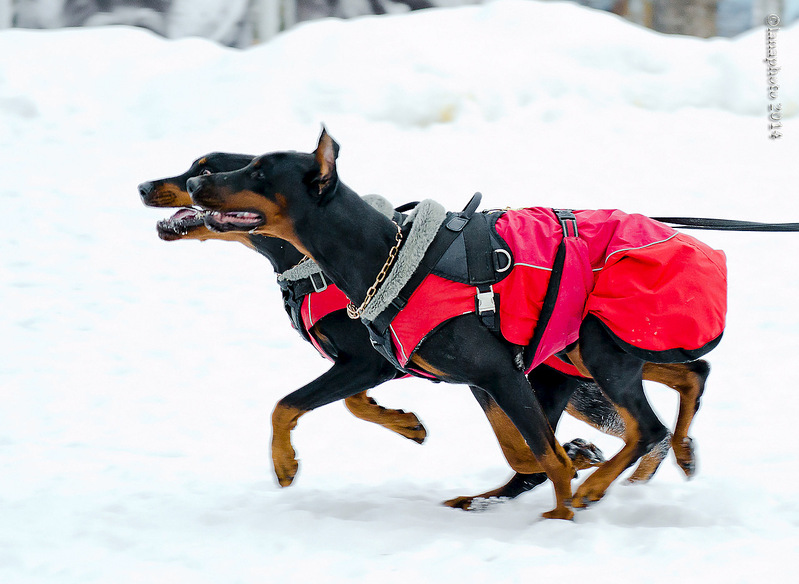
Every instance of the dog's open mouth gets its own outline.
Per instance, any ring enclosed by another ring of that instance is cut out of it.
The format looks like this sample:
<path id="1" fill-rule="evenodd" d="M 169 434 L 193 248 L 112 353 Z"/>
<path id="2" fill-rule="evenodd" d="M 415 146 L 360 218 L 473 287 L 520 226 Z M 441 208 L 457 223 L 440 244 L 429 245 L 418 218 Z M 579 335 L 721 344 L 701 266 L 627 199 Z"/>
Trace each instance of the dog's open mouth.
<path id="1" fill-rule="evenodd" d="M 207 211 L 186 207 L 179 210 L 169 218 L 162 220 L 157 223 L 158 234 L 161 239 L 169 241 L 177 239 L 188 234 L 190 230 L 205 225 L 204 220 Z"/>
<path id="2" fill-rule="evenodd" d="M 264 216 L 258 212 L 250 211 L 241 211 L 227 212 L 211 211 L 204 216 L 205 225 L 212 230 L 221 232 L 234 231 L 249 231 L 261 226 L 266 223 Z"/>

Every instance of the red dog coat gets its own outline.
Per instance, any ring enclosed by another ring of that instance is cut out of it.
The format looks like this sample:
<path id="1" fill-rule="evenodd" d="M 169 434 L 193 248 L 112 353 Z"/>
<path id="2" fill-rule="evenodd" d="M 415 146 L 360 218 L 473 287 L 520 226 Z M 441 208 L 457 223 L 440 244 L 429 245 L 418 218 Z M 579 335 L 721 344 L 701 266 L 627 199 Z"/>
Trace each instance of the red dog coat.
<path id="1" fill-rule="evenodd" d="M 531 365 L 530 370 L 578 339 L 580 322 L 589 313 L 596 315 L 625 347 L 645 359 L 675 362 L 697 359 L 716 345 L 724 329 L 726 310 L 726 266 L 724 254 L 663 224 L 640 215 L 631 215 L 615 210 L 575 211 L 579 237 L 566 237 L 566 253 L 558 298 Z M 550 208 L 528 208 L 504 213 L 496 222 L 497 233 L 510 245 L 514 260 L 513 271 L 493 288 L 500 298 L 499 310 L 501 334 L 511 343 L 526 346 L 530 343 L 539 319 L 556 252 L 563 237 L 563 228 Z M 411 296 L 407 305 L 392 322 L 390 331 L 398 360 L 404 366 L 428 334 L 444 322 L 461 314 L 475 312 L 475 288 L 430 274 Z"/>

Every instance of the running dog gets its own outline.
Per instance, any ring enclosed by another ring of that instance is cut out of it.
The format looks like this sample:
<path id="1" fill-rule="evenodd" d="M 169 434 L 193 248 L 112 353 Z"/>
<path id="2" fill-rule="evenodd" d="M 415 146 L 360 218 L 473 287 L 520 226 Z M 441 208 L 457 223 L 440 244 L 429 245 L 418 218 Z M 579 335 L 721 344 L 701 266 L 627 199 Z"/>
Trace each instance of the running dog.
<path id="1" fill-rule="evenodd" d="M 575 508 L 600 500 L 620 473 L 669 435 L 646 400 L 642 383 L 646 363 L 687 367 L 717 345 L 723 332 L 726 309 L 726 268 L 723 254 L 656 222 L 618 212 L 559 212 L 534 208 L 496 213 L 471 223 L 473 212 L 447 213 L 433 201 L 422 201 L 413 220 L 399 224 L 370 207 L 337 177 L 338 146 L 324 130 L 314 153 L 277 152 L 257 157 L 243 169 L 191 178 L 186 183 L 194 203 L 210 210 L 205 224 L 218 232 L 242 231 L 281 238 L 315 261 L 352 301 L 348 314 L 362 320 L 388 359 L 417 374 L 452 383 L 464 383 L 492 399 L 485 412 L 501 411 L 519 432 L 537 464 L 553 483 L 557 505 L 543 517 L 571 519 Z M 584 375 L 592 377 L 625 420 L 625 447 L 572 492 L 573 465 L 552 431 L 575 386 L 558 384 L 533 392 L 524 371 L 557 354 L 565 358 Z M 700 401 L 697 394 L 682 404 L 672 445 L 682 469 L 693 470 L 693 452 L 686 431 Z M 469 229 L 496 248 L 475 252 L 459 235 Z M 553 275 L 526 283 L 519 279 L 533 269 Z M 467 268 L 452 268 L 455 256 L 477 257 Z M 418 322 L 424 317 L 435 323 L 419 337 Z M 486 287 L 472 272 L 493 277 L 494 284 Z M 452 272 L 465 273 L 468 279 L 459 282 Z M 385 329 L 380 323 L 386 313 L 392 315 Z M 480 222 L 490 224 L 493 231 L 480 230 Z M 530 238 L 540 245 L 524 247 Z M 449 279 L 435 274 L 438 267 Z"/>
<path id="2" fill-rule="evenodd" d="M 333 362 L 331 369 L 322 376 L 280 400 L 272 416 L 273 437 L 272 449 L 274 468 L 281 486 L 291 485 L 299 468 L 290 435 L 301 415 L 324 405 L 343 399 L 347 408 L 358 418 L 378 424 L 420 444 L 425 440 L 426 430 L 415 414 L 381 407 L 365 391 L 387 380 L 407 375 L 388 364 L 372 347 L 364 328 L 346 317 L 347 298 L 318 272 L 309 271 L 301 253 L 281 239 L 236 231 L 223 232 L 208 230 L 203 221 L 204 213 L 194 209 L 186 187 L 188 178 L 241 168 L 253 159 L 250 155 L 212 153 L 198 159 L 181 175 L 142 183 L 139 187 L 140 198 L 146 206 L 180 208 L 173 216 L 157 223 L 158 236 L 167 242 L 183 239 L 236 241 L 258 252 L 270 261 L 283 291 L 283 300 L 293 325 L 323 356 Z M 585 386 L 577 391 L 573 414 L 616 436 L 623 422 L 593 384 L 574 378 L 568 382 Z M 544 482 L 545 474 L 517 472 L 507 484 L 498 489 L 472 497 L 459 497 L 446 504 L 467 509 L 473 499 L 512 498 Z M 578 438 L 564 445 L 578 470 L 595 466 L 604 460 L 601 451 L 594 445 Z M 521 439 L 499 415 L 495 423 L 509 428 L 497 437 L 513 468 L 524 469 L 524 463 L 514 461 Z M 654 452 L 636 474 L 635 480 L 649 480 L 665 455 L 665 452 Z M 537 384 L 560 382 L 560 374 L 554 372 L 547 377 L 543 371 L 530 376 Z M 292 279 L 287 275 L 298 269 L 306 271 L 306 278 Z"/>

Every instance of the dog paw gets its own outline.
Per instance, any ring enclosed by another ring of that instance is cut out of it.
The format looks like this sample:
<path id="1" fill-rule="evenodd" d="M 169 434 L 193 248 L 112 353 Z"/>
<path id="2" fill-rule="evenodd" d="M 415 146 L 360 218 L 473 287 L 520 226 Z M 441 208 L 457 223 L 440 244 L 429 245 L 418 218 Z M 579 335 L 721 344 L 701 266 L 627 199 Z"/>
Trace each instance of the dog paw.
<path id="1" fill-rule="evenodd" d="M 473 497 L 459 497 L 443 502 L 442 505 L 470 512 L 482 512 L 487 510 L 493 506 L 507 501 L 508 497 L 489 497 L 475 496 Z"/>
<path id="2" fill-rule="evenodd" d="M 471 506 L 475 499 L 475 497 L 460 496 L 443 502 L 442 505 L 467 511 L 471 510 Z"/>
<path id="3" fill-rule="evenodd" d="M 571 501 L 571 507 L 576 508 L 586 508 L 601 500 L 605 493 L 605 491 L 597 488 L 586 487 L 585 482 L 575 493 Z"/>
<path id="4" fill-rule="evenodd" d="M 380 418 L 373 421 L 402 436 L 419 444 L 423 444 L 427 436 L 427 432 L 425 427 L 414 413 L 401 410 L 389 410 L 382 408 Z"/>
<path id="5" fill-rule="evenodd" d="M 299 461 L 292 457 L 290 458 L 273 459 L 275 475 L 276 475 L 278 482 L 281 487 L 287 487 L 291 485 L 295 478 L 299 467 Z"/>
<path id="6" fill-rule="evenodd" d="M 581 470 L 597 466 L 605 462 L 605 458 L 600 448 L 592 443 L 580 438 L 577 438 L 563 445 L 564 449 L 571 460 L 576 470 Z"/>
<path id="7" fill-rule="evenodd" d="M 427 436 L 427 432 L 424 426 L 413 413 L 407 415 L 412 416 L 415 422 L 397 429 L 395 431 L 399 434 L 419 444 L 423 444 Z"/>
<path id="8" fill-rule="evenodd" d="M 678 464 L 685 474 L 687 478 L 692 478 L 695 474 L 697 469 L 694 443 L 691 437 L 686 436 L 678 443 L 672 443 L 672 447 Z"/>
<path id="9" fill-rule="evenodd" d="M 574 512 L 570 508 L 566 507 L 560 507 L 544 513 L 543 512 L 542 517 L 546 519 L 554 519 L 569 520 L 573 520 L 574 516 Z"/>

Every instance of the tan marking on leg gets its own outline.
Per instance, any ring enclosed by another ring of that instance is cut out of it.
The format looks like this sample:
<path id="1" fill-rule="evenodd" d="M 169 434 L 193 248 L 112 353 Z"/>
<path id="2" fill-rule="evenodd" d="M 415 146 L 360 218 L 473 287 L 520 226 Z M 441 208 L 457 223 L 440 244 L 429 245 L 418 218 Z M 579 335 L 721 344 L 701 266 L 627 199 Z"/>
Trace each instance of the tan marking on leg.
<path id="1" fill-rule="evenodd" d="M 540 455 L 535 455 L 531 450 L 519 431 L 500 407 L 492 401 L 484 411 L 496 434 L 504 454 L 510 465 L 515 471 L 526 474 L 531 474 L 544 471 L 553 485 L 556 498 L 556 508 L 543 514 L 543 518 L 560 519 L 572 519 L 574 514 L 568 506 L 572 498 L 571 481 L 575 475 L 574 466 L 562 446 L 554 438 L 547 451 Z"/>
<path id="2" fill-rule="evenodd" d="M 642 457 L 635 471 L 626 481 L 630 483 L 641 483 L 649 481 L 652 478 L 662 462 L 667 456 L 670 449 L 670 442 L 671 436 L 669 433 L 665 438 Z"/>
<path id="3" fill-rule="evenodd" d="M 445 380 L 449 379 L 449 375 L 431 364 L 417 353 L 414 353 L 408 361 L 422 371 L 430 374 L 441 380 Z"/>
<path id="4" fill-rule="evenodd" d="M 676 390 L 680 395 L 678 416 L 672 438 L 672 448 L 679 465 L 688 476 L 692 476 L 696 467 L 692 441 L 688 435 L 688 431 L 697 410 L 697 404 L 702 392 L 703 379 L 684 364 L 646 364 L 644 368 L 645 378 L 654 381 L 661 383 Z"/>
<path id="5" fill-rule="evenodd" d="M 505 413 L 494 401 L 484 410 L 485 414 L 489 421 L 496 436 L 502 451 L 508 463 L 514 471 L 525 474 L 530 474 L 544 472 L 543 467 L 538 462 L 521 434 Z"/>
<path id="6" fill-rule="evenodd" d="M 671 445 L 678 463 L 688 477 L 694 474 L 696 465 L 692 439 L 687 434 L 696 412 L 698 400 L 702 392 L 702 378 L 684 364 L 663 364 L 648 362 L 643 366 L 643 379 L 663 384 L 677 391 L 680 395 L 679 410 L 671 440 Z M 643 456 L 639 466 L 629 480 L 636 482 L 647 480 L 652 476 L 667 453 L 660 451 L 653 451 Z M 579 344 L 566 355 L 582 375 L 591 377 L 582 360 Z M 571 415 L 595 427 L 594 423 L 569 405 L 566 411 Z M 610 428 L 597 428 L 609 434 L 619 436 Z"/>
<path id="7" fill-rule="evenodd" d="M 345 405 L 353 415 L 360 419 L 380 425 L 404 437 L 421 444 L 426 439 L 426 430 L 414 413 L 393 409 L 388 409 L 381 406 L 364 391 L 345 399 Z"/>
<path id="8" fill-rule="evenodd" d="M 445 501 L 441 504 L 448 507 L 461 509 L 466 511 L 470 509 L 475 500 L 485 500 L 495 498 L 501 496 L 505 493 L 505 484 L 495 489 L 473 496 L 459 496 Z"/>
<path id="9" fill-rule="evenodd" d="M 280 486 L 285 487 L 290 485 L 296 475 L 299 465 L 296 459 L 296 454 L 291 443 L 291 432 L 296 426 L 299 418 L 306 412 L 296 408 L 284 406 L 279 403 L 272 414 L 272 455 L 275 472 Z"/>
<path id="10" fill-rule="evenodd" d="M 542 456 L 538 456 L 537 459 L 543 467 L 548 477 L 552 481 L 556 499 L 556 507 L 552 510 L 543 514 L 543 518 L 554 519 L 564 519 L 569 520 L 573 518 L 574 513 L 570 507 L 572 499 L 571 482 L 575 475 L 575 471 L 570 459 L 561 445 L 555 441 L 554 448 Z"/>
<path id="11" fill-rule="evenodd" d="M 615 456 L 601 466 L 589 477 L 582 483 L 575 493 L 573 507 L 583 507 L 590 503 L 601 499 L 610 485 L 633 461 L 634 454 L 641 437 L 640 429 L 635 418 L 626 410 L 617 406 L 617 410 L 624 420 L 626 429 L 625 436 L 625 445 Z"/>
<path id="12" fill-rule="evenodd" d="M 589 378 L 593 378 L 592 376 L 584 364 L 581 354 L 581 351 L 579 343 L 574 348 L 566 354 L 568 358 L 575 367 L 580 373 L 582 375 Z"/>

